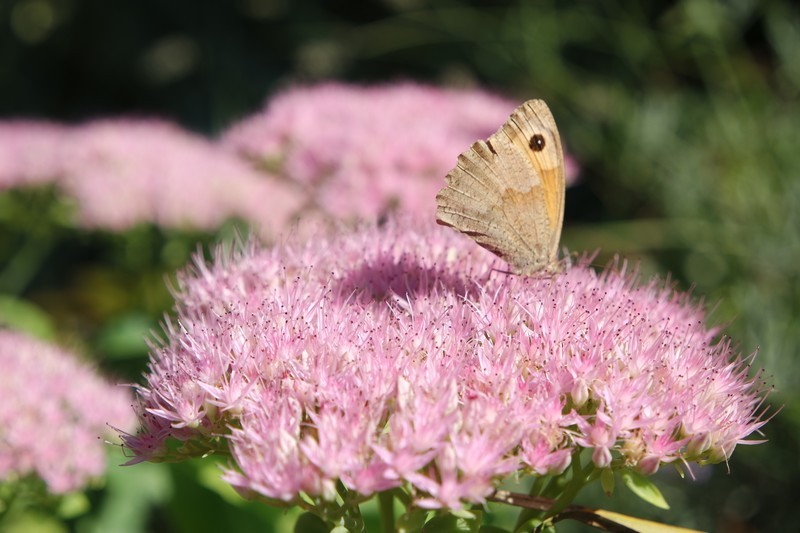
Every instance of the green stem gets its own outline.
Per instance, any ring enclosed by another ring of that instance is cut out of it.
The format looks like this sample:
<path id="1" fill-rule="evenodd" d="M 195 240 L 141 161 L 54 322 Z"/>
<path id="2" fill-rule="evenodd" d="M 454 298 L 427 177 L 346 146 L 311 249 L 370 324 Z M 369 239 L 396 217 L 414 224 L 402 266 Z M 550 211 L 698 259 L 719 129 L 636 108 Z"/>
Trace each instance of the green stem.
<path id="1" fill-rule="evenodd" d="M 546 478 L 538 478 L 531 489 L 530 495 L 551 498 L 555 500 L 550 509 L 546 512 L 533 509 L 522 509 L 515 524 L 514 531 L 518 530 L 526 523 L 535 518 L 547 519 L 556 515 L 570 505 L 581 489 L 598 477 L 599 472 L 591 461 L 584 467 L 581 461 L 580 452 L 575 452 L 573 456 L 571 466 L 571 477 L 565 485 L 565 474 L 550 478 L 546 485 L 542 488 Z"/>
<path id="2" fill-rule="evenodd" d="M 541 491 L 539 495 L 543 497 L 548 498 L 554 499 L 560 495 L 566 483 L 563 473 L 561 475 L 550 477 L 547 483 Z"/>
<path id="3" fill-rule="evenodd" d="M 350 493 L 341 480 L 337 480 L 336 483 L 337 494 L 341 497 L 345 505 L 347 504 Z"/>
<path id="4" fill-rule="evenodd" d="M 555 502 L 545 515 L 547 518 L 552 517 L 558 514 L 571 504 L 581 489 L 586 486 L 587 482 L 592 479 L 592 475 L 595 469 L 594 464 L 590 461 L 583 469 L 581 466 L 579 452 L 573 455 L 572 470 L 572 478 L 569 483 Z"/>
<path id="5" fill-rule="evenodd" d="M 356 505 L 345 507 L 345 511 L 342 517 L 344 526 L 350 531 L 357 532 L 362 532 L 366 531 L 364 522 L 360 507 Z"/>
<path id="6" fill-rule="evenodd" d="M 529 492 L 529 496 L 544 496 L 554 485 L 556 478 L 548 476 L 537 476 Z M 528 508 L 521 509 L 514 527 L 514 531 L 518 530 L 531 519 L 542 516 L 542 511 Z"/>
<path id="7" fill-rule="evenodd" d="M 567 483 L 565 479 L 565 474 L 555 476 L 546 476 L 537 478 L 529 493 L 532 496 L 538 496 L 555 500 L 560 497 Z M 542 518 L 546 515 L 544 511 L 532 509 L 524 509 L 518 518 L 516 530 L 532 518 Z M 572 461 L 573 469 L 576 461 L 580 466 L 580 456 L 575 453 Z"/>
<path id="8" fill-rule="evenodd" d="M 390 491 L 395 499 L 398 501 L 407 509 L 412 506 L 412 499 L 409 494 L 400 488 L 397 488 Z"/>
<path id="9" fill-rule="evenodd" d="M 530 489 L 528 494 L 531 496 L 540 496 L 543 494 L 544 486 L 545 482 L 549 480 L 549 476 L 537 476 L 534 481 Z"/>
<path id="10" fill-rule="evenodd" d="M 387 490 L 379 493 L 378 496 L 381 531 L 387 533 L 392 533 L 395 529 L 394 504 L 394 499 L 392 491 Z"/>

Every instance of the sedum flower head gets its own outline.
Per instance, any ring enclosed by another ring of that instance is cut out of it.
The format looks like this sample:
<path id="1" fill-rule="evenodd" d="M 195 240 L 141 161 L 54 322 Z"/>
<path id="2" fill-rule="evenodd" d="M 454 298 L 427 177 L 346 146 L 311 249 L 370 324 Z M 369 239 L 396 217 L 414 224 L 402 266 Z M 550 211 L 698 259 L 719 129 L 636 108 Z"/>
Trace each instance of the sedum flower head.
<path id="1" fill-rule="evenodd" d="M 704 324 L 704 311 L 686 295 L 657 281 L 642 284 L 623 267 L 597 273 L 583 260 L 552 277 L 528 278 L 504 274 L 502 262 L 448 228 L 391 221 L 384 226 L 265 249 L 251 244 L 231 253 L 218 253 L 214 264 L 198 263 L 179 278 L 177 320 L 167 327 L 164 342 L 154 348 L 145 386 L 138 387 L 138 408 L 144 430 L 125 439 L 136 460 L 172 460 L 227 448 L 234 459 L 223 477 L 241 492 L 291 503 L 304 494 L 327 501 L 335 496 L 338 482 L 364 496 L 395 487 L 405 487 L 421 507 L 458 509 L 468 502 L 482 502 L 505 476 L 518 471 L 543 475 L 563 473 L 578 450 L 589 449 L 597 468 L 632 468 L 648 474 L 669 461 L 716 462 L 727 459 L 737 445 L 764 423 L 758 411 L 762 397 L 727 341 L 715 341 L 719 331 Z"/>
<path id="2" fill-rule="evenodd" d="M 11 480 L 32 474 L 42 479 L 51 493 L 63 493 L 79 489 L 104 472 L 106 466 L 104 437 L 113 435 L 112 427 L 133 429 L 135 421 L 130 409 L 130 396 L 124 388 L 115 387 L 98 376 L 92 367 L 78 361 L 74 355 L 58 347 L 14 331 L 0 330 L 0 404 L 0 480 Z"/>
<path id="3" fill-rule="evenodd" d="M 293 88 L 270 99 L 265 109 L 233 126 L 222 138 L 222 143 L 236 152 L 266 163 L 308 191 L 311 206 L 335 218 L 376 218 L 393 209 L 414 213 L 431 213 L 435 208 L 434 198 L 441 185 L 441 178 L 455 163 L 458 155 L 475 140 L 488 137 L 505 121 L 516 106 L 514 102 L 477 90 L 451 90 L 409 83 L 373 86 L 360 86 L 337 83 L 326 83 L 315 86 Z M 574 163 L 570 160 L 571 177 L 575 172 Z"/>
<path id="4" fill-rule="evenodd" d="M 170 123 L 158 120 L 106 119 L 72 127 L 33 122 L 0 122 L 0 190 L 31 185 L 53 184 L 77 205 L 79 223 L 82 227 L 119 231 L 144 222 L 176 228 L 214 229 L 229 218 L 238 217 L 255 223 L 269 235 L 287 222 L 303 201 L 299 193 L 256 171 L 248 163 L 224 150 L 212 141 L 185 131 Z"/>
<path id="5" fill-rule="evenodd" d="M 51 182 L 61 171 L 61 158 L 63 150 L 63 143 L 69 131 L 67 127 L 54 123 L 39 121 L 14 120 L 0 123 L 0 191 L 15 187 L 40 185 Z"/>

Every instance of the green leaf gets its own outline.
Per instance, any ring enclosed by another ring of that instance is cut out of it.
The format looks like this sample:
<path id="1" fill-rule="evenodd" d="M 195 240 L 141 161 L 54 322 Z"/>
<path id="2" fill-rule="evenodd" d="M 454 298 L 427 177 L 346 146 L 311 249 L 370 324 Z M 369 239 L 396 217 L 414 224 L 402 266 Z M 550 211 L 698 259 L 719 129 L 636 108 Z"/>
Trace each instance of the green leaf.
<path id="1" fill-rule="evenodd" d="M 148 348 L 145 339 L 150 338 L 150 332 L 157 329 L 158 324 L 143 313 L 133 312 L 115 320 L 105 327 L 98 339 L 98 349 L 106 356 L 113 359 L 125 359 L 141 357 L 147 354 Z"/>
<path id="2" fill-rule="evenodd" d="M 147 530 L 147 521 L 152 509 L 156 507 L 164 508 L 169 503 L 174 492 L 174 481 L 166 464 L 143 463 L 132 466 L 119 466 L 126 459 L 120 449 L 108 454 L 106 476 L 106 497 L 97 513 L 84 520 L 79 530 L 92 533 L 111 531 L 118 533 L 139 533 Z"/>
<path id="3" fill-rule="evenodd" d="M 309 512 L 306 512 L 299 516 L 293 530 L 297 533 L 328 533 L 330 529 L 321 518 L 314 514 Z"/>
<path id="4" fill-rule="evenodd" d="M 619 472 L 622 479 L 626 486 L 636 495 L 643 500 L 661 509 L 670 509 L 668 504 L 658 488 L 647 478 L 636 472 L 628 470 L 624 470 Z"/>
<path id="5" fill-rule="evenodd" d="M 397 520 L 395 525 L 397 533 L 410 533 L 422 531 L 424 525 L 428 515 L 428 511 L 420 509 L 413 509 L 400 516 Z"/>
<path id="6" fill-rule="evenodd" d="M 24 331 L 35 337 L 47 340 L 53 340 L 55 337 L 55 328 L 48 314 L 37 306 L 27 301 L 10 296 L 0 295 L 0 324 L 8 326 L 12 329 Z"/>
<path id="7" fill-rule="evenodd" d="M 34 512 L 20 513 L 14 516 L 8 517 L 4 517 L 2 533 L 29 533 L 33 532 L 40 533 L 67 533 L 68 530 L 63 522 L 58 521 L 53 517 Z"/>
<path id="8" fill-rule="evenodd" d="M 482 525 L 479 529 L 479 533 L 509 533 L 509 530 L 497 526 L 489 525 Z"/>
<path id="9" fill-rule="evenodd" d="M 450 513 L 436 516 L 424 525 L 422 531 L 425 533 L 450 533 L 454 532 L 473 533 L 477 533 L 480 527 L 482 520 L 482 513 L 474 518 L 470 519 L 463 516 L 456 516 Z"/>
<path id="10" fill-rule="evenodd" d="M 58 511 L 59 516 L 64 519 L 71 519 L 82 515 L 86 513 L 90 510 L 91 505 L 86 495 L 82 492 L 74 492 L 68 494 L 63 497 L 59 504 Z"/>
<path id="11" fill-rule="evenodd" d="M 596 515 L 611 521 L 619 525 L 623 526 L 639 533 L 703 533 L 699 531 L 673 526 L 652 521 L 637 518 L 609 511 L 599 509 L 595 511 Z"/>
<path id="12" fill-rule="evenodd" d="M 613 494 L 615 486 L 615 477 L 614 472 L 611 468 L 607 468 L 602 470 L 600 477 L 601 485 L 604 492 L 607 496 L 611 496 Z"/>
<path id="13" fill-rule="evenodd" d="M 216 493 L 228 503 L 234 505 L 240 506 L 245 504 L 246 500 L 238 493 L 233 489 L 231 485 L 223 481 L 221 475 L 222 472 L 219 466 L 220 462 L 216 460 L 207 460 L 197 465 L 197 471 L 198 481 L 200 485 Z"/>
<path id="14" fill-rule="evenodd" d="M 478 510 L 473 510 L 462 509 L 458 510 L 453 510 L 449 512 L 457 518 L 466 519 L 464 520 L 472 521 L 477 519 L 482 518 L 482 511 Z"/>
<path id="15" fill-rule="evenodd" d="M 526 531 L 535 531 L 538 533 L 555 533 L 556 531 L 551 519 L 543 520 L 537 517 L 534 517 L 517 526 L 515 531 L 519 532 Z"/>

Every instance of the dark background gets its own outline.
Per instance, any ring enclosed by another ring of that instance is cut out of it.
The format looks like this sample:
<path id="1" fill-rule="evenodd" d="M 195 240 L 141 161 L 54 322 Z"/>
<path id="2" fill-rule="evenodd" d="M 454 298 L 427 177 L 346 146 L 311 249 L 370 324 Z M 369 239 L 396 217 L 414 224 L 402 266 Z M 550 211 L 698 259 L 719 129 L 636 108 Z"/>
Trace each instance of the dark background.
<path id="1" fill-rule="evenodd" d="M 692 527 L 721 531 L 800 531 L 794 495 L 800 480 L 798 390 L 800 220 L 800 59 L 800 12 L 793 1 L 693 0 L 666 2 L 386 0 L 342 1 L 238 0 L 234 1 L 0 0 L 0 119 L 31 118 L 73 122 L 114 115 L 163 117 L 210 136 L 258 109 L 275 91 L 293 84 L 333 79 L 351 82 L 420 81 L 443 85 L 485 87 L 519 100 L 540 96 L 550 103 L 567 147 L 581 167 L 579 182 L 568 191 L 564 244 L 573 250 L 600 249 L 601 264 L 617 252 L 641 263 L 643 274 L 670 274 L 683 289 L 691 287 L 713 307 L 712 322 L 725 324 L 745 355 L 759 349 L 755 363 L 778 389 L 768 398 L 774 418 L 763 429 L 769 443 L 737 449 L 730 464 L 703 469 L 696 482 L 664 474 L 657 480 L 674 509 L 668 513 L 628 505 L 629 495 L 619 494 L 611 501 L 589 493 L 581 503 L 619 509 Z M 106 369 L 135 380 L 144 367 L 146 352 L 142 336 L 171 304 L 162 279 L 185 261 L 197 241 L 209 243 L 220 236 L 173 234 L 154 228 L 139 229 L 123 236 L 88 234 L 47 226 L 26 210 L 0 215 L 0 287 L 4 304 L 46 318 L 54 336 L 94 354 Z M 145 465 L 111 471 L 108 486 L 89 492 L 89 512 L 46 522 L 71 530 L 158 531 L 279 531 L 291 526 L 291 516 L 240 501 L 215 480 L 215 468 L 207 464 Z M 3 272 L 25 239 L 46 242 L 29 279 L 17 283 Z M 131 258 L 133 248 L 150 252 Z"/>

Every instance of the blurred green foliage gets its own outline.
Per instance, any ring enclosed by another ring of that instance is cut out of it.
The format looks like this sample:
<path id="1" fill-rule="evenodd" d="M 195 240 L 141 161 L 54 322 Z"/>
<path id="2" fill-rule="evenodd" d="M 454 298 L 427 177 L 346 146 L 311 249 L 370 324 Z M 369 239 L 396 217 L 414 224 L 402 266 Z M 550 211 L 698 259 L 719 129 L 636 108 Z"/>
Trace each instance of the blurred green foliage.
<path id="1" fill-rule="evenodd" d="M 413 79 L 445 84 L 486 86 L 517 98 L 542 97 L 551 104 L 567 148 L 582 166 L 581 181 L 568 191 L 564 244 L 574 250 L 601 248 L 600 263 L 617 252 L 640 263 L 644 275 L 669 273 L 683 287 L 695 286 L 714 310 L 712 317 L 749 353 L 761 346 L 755 364 L 764 367 L 778 391 L 770 396 L 771 412 L 785 406 L 765 428 L 769 444 L 737 450 L 730 465 L 701 470 L 695 482 L 664 474 L 658 481 L 673 508 L 670 512 L 631 506 L 633 500 L 586 493 L 584 503 L 709 530 L 765 531 L 800 530 L 800 519 L 788 499 L 798 490 L 800 435 L 800 364 L 800 214 L 800 9 L 790 0 L 691 0 L 654 2 L 393 0 L 353 2 L 336 1 L 242 0 L 232 1 L 0 0 L 0 118 L 33 117 L 71 121 L 112 114 L 156 114 L 211 134 L 257 108 L 265 97 L 286 84 L 332 78 L 356 82 Z M 171 306 L 164 282 L 201 242 L 205 245 L 230 235 L 190 235 L 142 227 L 121 236 L 77 230 L 65 222 L 65 209 L 44 190 L 23 197 L 0 194 L 0 316 L 82 347 L 110 371 L 134 380 L 146 363 L 143 337 Z M 237 500 L 202 482 L 204 465 L 142 465 L 111 471 L 105 490 L 90 492 L 91 508 L 81 517 L 56 522 L 73 531 L 286 531 L 292 522 L 282 512 Z M 126 511 L 126 501 L 138 511 L 124 520 Z"/>

